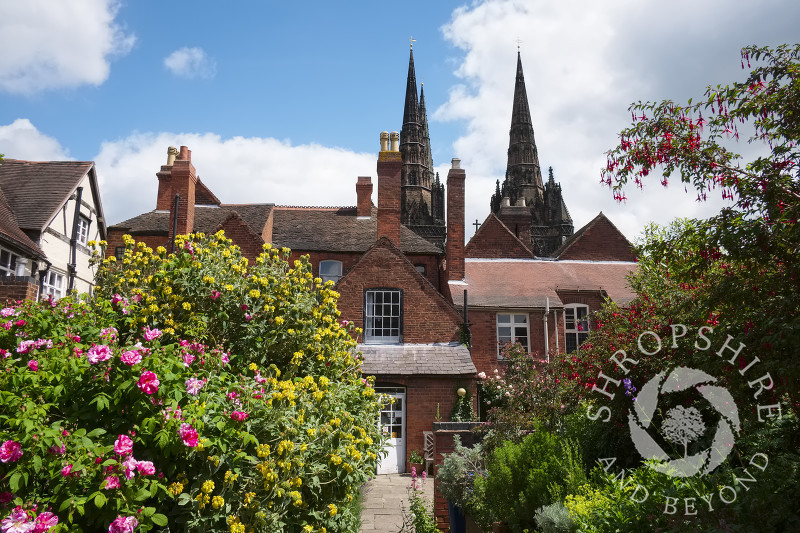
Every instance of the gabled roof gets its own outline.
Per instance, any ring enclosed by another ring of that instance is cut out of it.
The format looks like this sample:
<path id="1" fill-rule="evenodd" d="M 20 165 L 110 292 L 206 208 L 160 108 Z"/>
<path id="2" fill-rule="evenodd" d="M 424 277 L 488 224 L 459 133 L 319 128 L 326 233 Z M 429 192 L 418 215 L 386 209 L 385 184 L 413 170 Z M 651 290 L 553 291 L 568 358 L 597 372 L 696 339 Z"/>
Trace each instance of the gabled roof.
<path id="1" fill-rule="evenodd" d="M 224 204 L 217 206 L 196 205 L 194 212 L 194 232 L 212 233 L 233 214 L 238 215 L 255 235 L 261 235 L 264 227 L 274 206 L 273 204 Z M 169 211 L 155 211 L 142 214 L 111 226 L 112 229 L 127 232 L 133 235 L 150 234 L 168 234 L 171 222 Z"/>
<path id="2" fill-rule="evenodd" d="M 90 161 L 60 161 L 38 162 L 7 159 L 0 164 L 0 187 L 8 203 L 12 207 L 20 228 L 24 230 L 43 231 L 86 175 L 90 173 L 90 181 L 94 198 L 98 206 L 102 227 L 101 236 L 105 234 L 105 227 L 97 182 L 94 172 L 94 163 Z"/>
<path id="3" fill-rule="evenodd" d="M 383 345 L 357 344 L 357 350 L 363 354 L 363 363 L 362 370 L 365 375 L 470 375 L 477 372 L 472 360 L 469 350 L 466 346 L 458 342 L 450 343 L 418 344 Z"/>
<path id="4" fill-rule="evenodd" d="M 637 268 L 636 263 L 613 261 L 575 261 L 466 259 L 465 264 L 465 285 L 451 285 L 454 301 L 463 298 L 463 290 L 467 289 L 469 307 L 506 308 L 544 308 L 549 297 L 550 307 L 562 307 L 559 291 L 587 291 L 598 292 L 621 304 L 631 301 L 635 295 L 627 281 L 627 276 Z"/>
<path id="5" fill-rule="evenodd" d="M 552 255 L 560 259 L 603 261 L 635 261 L 636 257 L 631 244 L 627 239 L 601 211 L 597 216 L 567 239 Z"/>
<path id="6" fill-rule="evenodd" d="M 355 207 L 289 207 L 277 206 L 274 211 L 273 234 L 272 241 L 274 245 L 302 251 L 353 252 L 365 252 L 377 241 L 377 209 L 373 208 L 369 218 L 359 218 Z M 420 254 L 441 254 L 441 250 L 436 246 L 401 224 L 400 232 L 401 246 L 403 253 Z"/>
<path id="7" fill-rule="evenodd" d="M 500 258 L 533 259 L 534 255 L 529 249 L 494 213 L 490 213 L 478 230 L 465 247 L 465 257 L 472 258 Z"/>
<path id="8" fill-rule="evenodd" d="M 0 240 L 4 245 L 22 253 L 27 256 L 44 258 L 45 254 L 37 244 L 21 230 L 13 211 L 9 205 L 4 194 L 0 190 Z"/>

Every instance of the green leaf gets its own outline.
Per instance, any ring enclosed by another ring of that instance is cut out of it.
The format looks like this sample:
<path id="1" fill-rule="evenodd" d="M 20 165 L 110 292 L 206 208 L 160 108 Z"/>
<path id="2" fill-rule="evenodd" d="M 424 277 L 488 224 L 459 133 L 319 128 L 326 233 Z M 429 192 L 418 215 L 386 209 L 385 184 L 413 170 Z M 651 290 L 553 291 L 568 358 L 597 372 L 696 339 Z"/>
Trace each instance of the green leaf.
<path id="1" fill-rule="evenodd" d="M 11 477 L 9 483 L 9 487 L 12 493 L 18 491 L 19 489 L 21 475 L 20 472 L 15 472 Z"/>
<path id="2" fill-rule="evenodd" d="M 33 464 L 35 471 L 39 471 L 42 467 L 42 458 L 37 455 L 36 454 L 33 458 Z"/>
<path id="3" fill-rule="evenodd" d="M 150 496 L 150 492 L 148 489 L 142 488 L 138 490 L 134 496 L 134 500 L 137 501 L 143 501 L 147 500 Z"/>
<path id="4" fill-rule="evenodd" d="M 162 527 L 167 525 L 168 521 L 166 516 L 162 514 L 156 513 L 151 518 L 154 524 L 155 524 Z"/>
<path id="5" fill-rule="evenodd" d="M 94 503 L 98 508 L 102 508 L 105 504 L 107 500 L 105 495 L 102 493 L 97 493 L 97 494 L 94 499 Z"/>

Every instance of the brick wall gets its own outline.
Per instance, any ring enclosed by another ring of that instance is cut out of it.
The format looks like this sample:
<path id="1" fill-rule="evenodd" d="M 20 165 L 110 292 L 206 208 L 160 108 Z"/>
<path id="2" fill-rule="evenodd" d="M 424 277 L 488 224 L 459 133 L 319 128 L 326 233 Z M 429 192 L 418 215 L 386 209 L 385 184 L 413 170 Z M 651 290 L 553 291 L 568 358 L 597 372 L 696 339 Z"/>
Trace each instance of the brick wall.
<path id="1" fill-rule="evenodd" d="M 465 220 L 465 171 L 459 167 L 460 160 L 453 159 L 452 166 L 447 175 L 447 231 L 446 248 L 448 280 L 463 280 L 465 276 L 464 258 Z"/>
<path id="2" fill-rule="evenodd" d="M 399 152 L 380 152 L 377 164 L 378 186 L 377 234 L 379 238 L 386 235 L 396 246 L 400 246 L 401 197 L 401 177 L 402 163 Z"/>
<path id="3" fill-rule="evenodd" d="M 250 261 L 250 264 L 254 264 L 255 259 L 263 252 L 263 246 L 264 242 L 260 235 L 255 234 L 245 222 L 236 214 L 231 214 L 220 226 L 214 233 L 220 229 L 224 230 L 226 237 L 232 240 L 232 242 L 240 247 L 242 255 Z"/>
<path id="4" fill-rule="evenodd" d="M 363 328 L 363 308 L 364 290 L 372 288 L 394 288 L 403 290 L 403 343 L 425 343 L 459 341 L 462 319 L 458 312 L 442 297 L 434 287 L 418 274 L 409 260 L 386 239 L 382 239 L 366 253 L 362 259 L 336 287 L 341 296 L 338 303 L 342 318 L 354 322 L 358 327 Z"/>
<path id="5" fill-rule="evenodd" d="M 453 452 L 455 448 L 454 438 L 457 434 L 460 437 L 462 445 L 470 447 L 481 440 L 471 429 L 477 424 L 471 423 L 455 425 L 464 429 L 438 429 L 434 431 L 435 453 L 435 462 L 437 472 L 438 466 L 442 464 L 445 455 Z M 438 528 L 442 531 L 449 531 L 449 519 L 447 502 L 441 495 L 438 488 L 437 476 L 435 474 L 434 481 L 434 512 Z M 442 424 L 441 426 L 445 427 L 449 424 Z"/>
<path id="6" fill-rule="evenodd" d="M 472 258 L 502 258 L 529 259 L 533 257 L 532 253 L 502 223 L 495 215 L 491 214 L 484 222 L 465 248 L 465 256 Z"/>
<path id="7" fill-rule="evenodd" d="M 597 218 L 592 221 L 581 235 L 558 258 L 564 260 L 602 260 L 635 261 L 636 257 L 629 242 L 619 230 L 601 213 Z"/>
<path id="8" fill-rule="evenodd" d="M 38 287 L 34 280 L 28 277 L 5 276 L 0 278 L 0 302 L 7 304 L 23 300 L 36 300 L 38 295 Z"/>

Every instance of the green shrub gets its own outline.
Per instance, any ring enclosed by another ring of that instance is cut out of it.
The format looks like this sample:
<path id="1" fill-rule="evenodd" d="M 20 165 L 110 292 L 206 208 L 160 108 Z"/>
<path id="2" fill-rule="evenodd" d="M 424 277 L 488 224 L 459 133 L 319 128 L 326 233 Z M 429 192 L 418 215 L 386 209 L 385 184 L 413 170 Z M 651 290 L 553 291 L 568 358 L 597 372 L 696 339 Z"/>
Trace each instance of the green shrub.
<path id="1" fill-rule="evenodd" d="M 545 533 L 569 533 L 575 530 L 575 524 L 565 506 L 560 501 L 552 504 L 541 507 L 536 511 L 535 518 L 538 527 Z"/>
<path id="2" fill-rule="evenodd" d="M 446 455 L 437 472 L 438 490 L 447 501 L 452 502 L 466 514 L 470 515 L 481 525 L 488 526 L 491 522 L 484 492 L 486 472 L 485 457 L 482 444 L 478 443 L 471 447 L 466 447 L 461 444 L 460 436 L 456 435 L 454 439 L 454 452 Z"/>
<path id="3" fill-rule="evenodd" d="M 347 531 L 358 527 L 358 509 L 351 504 L 362 483 L 374 472 L 382 441 L 375 423 L 379 406 L 372 386 L 362 377 L 348 325 L 339 323 L 335 291 L 311 277 L 308 261 L 300 260 L 291 269 L 279 252 L 270 249 L 249 269 L 236 247 L 220 233 L 211 237 L 195 236 L 179 238 L 179 251 L 172 255 L 131 242 L 120 264 L 109 257 L 100 267 L 99 278 L 103 283 L 93 298 L 65 298 L 58 302 L 29 303 L 0 310 L 0 384 L 0 488 L 6 518 L 28 523 L 49 508 L 62 531 L 106 531 L 112 521 L 136 521 L 140 532 L 167 526 L 173 531 Z M 21 507 L 7 516 L 8 504 Z"/>

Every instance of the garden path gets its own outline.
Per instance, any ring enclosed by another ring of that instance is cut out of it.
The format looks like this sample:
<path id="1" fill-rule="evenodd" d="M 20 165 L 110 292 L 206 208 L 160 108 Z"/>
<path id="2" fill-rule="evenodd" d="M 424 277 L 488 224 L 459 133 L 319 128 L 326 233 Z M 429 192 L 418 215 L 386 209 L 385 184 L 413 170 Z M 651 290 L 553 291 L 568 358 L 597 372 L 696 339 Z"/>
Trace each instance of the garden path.
<path id="1" fill-rule="evenodd" d="M 411 474 L 386 474 L 378 476 L 364 485 L 362 491 L 361 533 L 398 533 L 402 526 L 402 509 L 409 510 L 407 490 L 411 483 Z M 430 509 L 433 502 L 433 478 L 429 477 L 424 483 L 418 483 L 422 489 Z"/>

